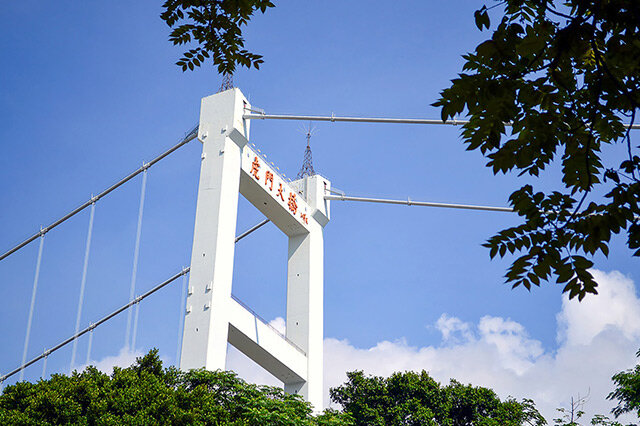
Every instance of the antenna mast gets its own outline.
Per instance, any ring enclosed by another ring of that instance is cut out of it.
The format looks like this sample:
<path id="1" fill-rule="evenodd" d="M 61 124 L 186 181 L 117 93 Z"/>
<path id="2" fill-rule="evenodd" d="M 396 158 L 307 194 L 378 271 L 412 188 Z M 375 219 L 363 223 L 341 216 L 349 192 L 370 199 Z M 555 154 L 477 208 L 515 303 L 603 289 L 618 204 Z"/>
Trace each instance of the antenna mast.
<path id="1" fill-rule="evenodd" d="M 225 73 L 224 75 L 223 73 L 223 79 L 220 87 L 219 92 L 222 92 L 233 88 L 234 87 L 233 80 L 233 76 L 234 75 Z"/>
<path id="2" fill-rule="evenodd" d="M 310 122 L 306 134 L 307 144 L 304 155 L 304 160 L 301 169 L 297 175 L 296 179 L 300 179 L 306 176 L 312 176 L 316 174 L 316 173 L 313 167 L 312 160 L 312 154 L 310 146 L 310 140 L 312 133 L 314 129 L 311 126 Z"/>

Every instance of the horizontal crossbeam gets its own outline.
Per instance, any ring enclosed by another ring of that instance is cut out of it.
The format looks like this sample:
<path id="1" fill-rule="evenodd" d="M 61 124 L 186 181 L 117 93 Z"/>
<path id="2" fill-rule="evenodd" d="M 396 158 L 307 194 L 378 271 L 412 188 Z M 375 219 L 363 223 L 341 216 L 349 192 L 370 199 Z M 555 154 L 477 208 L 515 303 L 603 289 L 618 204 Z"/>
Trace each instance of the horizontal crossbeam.
<path id="1" fill-rule="evenodd" d="M 233 296 L 230 302 L 230 316 L 228 342 L 270 373 L 284 383 L 298 383 L 305 380 L 307 376 L 307 361 L 306 354 L 297 346 L 288 340 L 279 332 L 273 328 Z"/>
<path id="2" fill-rule="evenodd" d="M 240 193 L 275 225 L 287 235 L 293 235 L 308 232 L 307 227 L 312 212 L 304 197 L 300 196 L 292 183 L 288 181 L 258 153 L 256 149 L 247 145 L 243 147 L 240 180 Z"/>

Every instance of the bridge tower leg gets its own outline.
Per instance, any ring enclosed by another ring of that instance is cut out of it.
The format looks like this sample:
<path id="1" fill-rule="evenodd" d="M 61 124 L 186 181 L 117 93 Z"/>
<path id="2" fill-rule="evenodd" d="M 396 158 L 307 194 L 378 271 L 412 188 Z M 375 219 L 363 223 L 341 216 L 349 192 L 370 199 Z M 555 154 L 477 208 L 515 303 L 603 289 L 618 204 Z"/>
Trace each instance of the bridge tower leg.
<path id="1" fill-rule="evenodd" d="M 227 343 L 231 344 L 283 382 L 285 391 L 300 394 L 319 411 L 322 407 L 323 342 L 323 229 L 329 219 L 329 202 L 324 199 L 325 192 L 330 186 L 330 181 L 318 175 L 305 177 L 293 182 L 287 181 L 247 144 L 250 124 L 243 117 L 246 108 L 251 108 L 239 89 L 231 89 L 202 99 L 198 137 L 203 146 L 187 302 L 182 343 L 180 368 L 184 370 L 203 367 L 209 370 L 225 370 Z M 231 295 L 238 199 L 239 192 L 289 237 L 287 289 L 286 335 L 280 335 Z"/>
<path id="2" fill-rule="evenodd" d="M 181 358 L 181 369 L 187 369 L 204 367 L 209 370 L 225 369 L 229 321 L 229 301 L 231 296 L 237 212 L 242 150 L 249 132 L 248 124 L 242 117 L 246 101 L 239 90 L 233 89 L 202 99 L 198 137 L 203 146 L 189 281 L 186 318 L 185 317 Z"/>

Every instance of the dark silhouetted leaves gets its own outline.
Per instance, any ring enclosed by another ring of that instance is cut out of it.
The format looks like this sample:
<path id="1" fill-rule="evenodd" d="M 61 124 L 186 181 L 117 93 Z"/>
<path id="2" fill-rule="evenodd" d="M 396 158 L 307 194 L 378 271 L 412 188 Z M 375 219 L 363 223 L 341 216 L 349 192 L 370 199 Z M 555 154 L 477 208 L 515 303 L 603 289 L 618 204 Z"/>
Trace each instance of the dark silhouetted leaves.
<path id="1" fill-rule="evenodd" d="M 166 0 L 163 6 L 164 10 L 161 17 L 172 30 L 168 39 L 175 45 L 182 45 L 196 42 L 197 47 L 184 53 L 182 58 L 175 63 L 184 71 L 192 70 L 204 63 L 205 59 L 211 57 L 213 65 L 217 67 L 219 73 L 232 75 L 237 65 L 258 68 L 263 61 L 261 56 L 245 50 L 241 27 L 247 23 L 255 11 L 259 11 L 263 13 L 275 4 L 268 0 Z"/>
<path id="2" fill-rule="evenodd" d="M 625 413 L 634 413 L 640 418 L 640 365 L 636 365 L 633 369 L 621 372 L 611 378 L 616 385 L 616 389 L 608 395 L 607 400 L 618 400 L 618 405 L 612 410 L 613 414 L 617 417 Z M 637 356 L 640 356 L 640 351 L 638 351 Z"/>
<path id="3" fill-rule="evenodd" d="M 640 256 L 640 157 L 623 122 L 633 122 L 640 103 L 640 9 L 636 0 L 615 0 L 604 2 L 567 1 L 561 12 L 555 9 L 556 3 L 536 0 L 506 0 L 498 5 L 503 8 L 503 16 L 489 39 L 478 45 L 474 52 L 466 55 L 463 71 L 441 95 L 435 105 L 440 107 L 443 121 L 466 112 L 470 122 L 463 126 L 462 136 L 468 150 L 479 150 L 487 159 L 487 165 L 495 173 L 513 173 L 538 178 L 553 162 L 561 167 L 562 179 L 550 193 L 534 192 L 532 185 L 526 185 L 511 195 L 510 203 L 523 220 L 522 225 L 499 232 L 485 244 L 491 257 L 520 253 L 506 273 L 506 281 L 514 287 L 522 286 L 528 289 L 555 278 L 569 296 L 581 300 L 589 293 L 597 294 L 597 285 L 588 270 L 594 264 L 586 258 L 602 252 L 607 257 L 612 234 L 627 233 L 628 245 L 635 256 Z M 485 5 L 474 14 L 476 25 L 481 30 L 489 27 L 489 10 Z M 612 152 L 615 144 L 625 144 L 626 157 L 620 163 L 611 163 Z"/>

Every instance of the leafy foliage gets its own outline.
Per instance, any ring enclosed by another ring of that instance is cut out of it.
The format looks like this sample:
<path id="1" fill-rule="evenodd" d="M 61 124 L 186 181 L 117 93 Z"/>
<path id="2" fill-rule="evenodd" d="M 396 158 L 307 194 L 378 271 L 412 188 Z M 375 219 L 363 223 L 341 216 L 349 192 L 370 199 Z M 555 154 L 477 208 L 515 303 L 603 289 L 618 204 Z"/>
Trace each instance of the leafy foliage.
<path id="1" fill-rule="evenodd" d="M 487 159 L 487 165 L 495 174 L 512 172 L 537 177 L 554 162 L 562 167 L 562 181 L 555 192 L 536 192 L 531 185 L 525 185 L 510 196 L 510 203 L 523 220 L 521 225 L 501 231 L 486 243 L 492 257 L 522 252 L 506 273 L 506 281 L 516 287 L 523 286 L 529 289 L 553 278 L 564 285 L 564 292 L 581 300 L 589 293 L 597 294 L 597 284 L 588 270 L 593 264 L 589 258 L 598 253 L 608 255 L 611 235 L 626 233 L 628 246 L 635 256 L 640 256 L 640 157 L 623 122 L 633 123 L 640 104 L 640 3 L 636 0 L 569 0 L 562 2 L 547 0 L 504 0 L 493 6 L 504 6 L 504 15 L 490 37 L 465 57 L 463 71 L 442 94 L 434 105 L 440 106 L 443 121 L 465 112 L 470 122 L 464 125 L 462 136 L 469 150 L 479 150 Z M 476 26 L 481 30 L 490 27 L 489 9 L 485 6 L 475 13 Z M 615 144 L 622 145 L 625 158 L 620 162 L 614 161 Z M 594 196 L 595 188 L 607 194 L 604 199 Z"/>
<path id="2" fill-rule="evenodd" d="M 442 386 L 423 371 L 419 373 L 407 372 L 394 374 L 388 378 L 376 377 L 367 377 L 360 371 L 347 373 L 348 383 L 330 390 L 332 400 L 342 405 L 344 411 L 352 417 L 355 425 L 423 425 L 442 426 L 475 425 L 489 426 L 542 425 L 546 423 L 529 399 L 519 403 L 512 399 L 501 401 L 492 390 L 480 387 L 465 386 L 453 380 L 446 386 Z"/>
<path id="3" fill-rule="evenodd" d="M 554 419 L 554 426 L 581 426 L 580 419 L 584 416 L 584 412 L 580 411 L 573 413 L 571 413 L 566 410 L 562 408 L 557 409 L 561 413 L 561 417 Z M 603 415 L 597 414 L 591 420 L 588 424 L 592 425 L 607 426 L 625 426 L 621 423 L 615 420 L 612 420 L 608 417 Z M 635 426 L 630 424 L 626 426 L 630 426 Z"/>
<path id="4" fill-rule="evenodd" d="M 173 368 L 163 369 L 157 350 L 153 350 L 129 368 L 114 368 L 111 377 L 90 366 L 81 373 L 74 372 L 71 376 L 55 374 L 49 379 L 35 383 L 21 382 L 6 388 L 0 398 L 0 424 L 36 424 L 47 425 L 70 424 L 94 424 L 109 425 L 132 424 L 214 424 L 237 425 L 257 424 L 270 425 L 315 425 L 310 406 L 297 395 L 289 395 L 279 388 L 247 384 L 231 372 L 196 370 L 184 373 Z M 342 424 L 326 422 L 321 424 Z"/>
<path id="5" fill-rule="evenodd" d="M 635 412 L 640 418 L 640 364 L 631 369 L 621 372 L 613 376 L 612 380 L 617 386 L 615 390 L 607 396 L 609 400 L 618 400 L 618 405 L 612 410 L 613 414 L 617 417 L 624 413 Z M 637 356 L 640 357 L 640 351 L 638 351 Z"/>
<path id="6" fill-rule="evenodd" d="M 581 420 L 585 413 L 582 409 L 589 399 L 588 395 L 581 398 L 579 394 L 577 398 L 572 398 L 569 407 L 565 408 L 558 408 L 557 410 L 560 416 L 554 420 L 554 426 L 581 426 Z M 626 426 L 604 415 L 596 414 L 589 423 L 590 425 L 611 426 Z"/>
<path id="7" fill-rule="evenodd" d="M 264 13 L 267 9 L 275 5 L 269 0 L 166 0 L 163 6 L 164 10 L 160 16 L 172 30 L 168 39 L 175 45 L 184 45 L 196 42 L 197 46 L 185 52 L 176 65 L 180 66 L 183 71 L 192 70 L 204 63 L 207 58 L 211 58 L 213 63 L 221 74 L 233 74 L 237 65 L 258 69 L 263 60 L 261 56 L 245 50 L 241 27 L 246 24 L 256 10 Z"/>
<path id="8" fill-rule="evenodd" d="M 347 384 L 331 390 L 331 400 L 342 405 L 343 411 L 329 409 L 316 416 L 311 415 L 311 406 L 299 396 L 287 394 L 280 388 L 247 384 L 231 372 L 212 372 L 201 369 L 181 372 L 174 368 L 164 368 L 155 349 L 127 368 L 115 368 L 110 376 L 92 367 L 68 376 L 58 374 L 36 383 L 20 382 L 6 388 L 0 398 L 0 424 L 93 424 L 110 425 L 129 424 L 298 425 L 342 426 L 355 425 L 422 425 L 455 426 L 469 425 L 486 426 L 544 425 L 545 421 L 529 399 L 519 402 L 512 399 L 501 401 L 491 389 L 461 385 L 455 381 L 443 387 L 425 373 L 397 373 L 386 379 L 378 377 L 365 377 L 362 372 L 349 373 Z"/>
<path id="9" fill-rule="evenodd" d="M 201 369 L 182 372 L 172 367 L 164 369 L 155 348 L 128 368 L 114 368 L 110 376 L 92 367 L 68 376 L 58 374 L 36 383 L 22 382 L 6 387 L 0 398 L 0 424 L 32 424 L 47 425 L 70 424 L 95 424 L 106 425 L 139 424 L 284 425 L 354 426 L 365 425 L 490 426 L 541 426 L 547 423 L 530 399 L 525 399 L 519 402 L 511 398 L 501 401 L 491 389 L 461 384 L 454 380 L 444 386 L 435 381 L 425 371 L 396 373 L 387 378 L 366 376 L 360 371 L 347 373 L 348 383 L 330 390 L 332 401 L 341 405 L 342 411 L 329 409 L 316 416 L 311 415 L 311 406 L 299 396 L 286 394 L 281 388 L 248 384 L 231 372 L 212 372 Z M 640 365 L 635 368 L 612 377 L 618 387 L 608 398 L 621 401 L 613 412 L 616 416 L 629 412 L 640 412 Z M 579 398 L 569 409 L 559 408 L 560 417 L 554 420 L 555 426 L 578 426 L 583 413 L 581 407 L 585 400 Z M 624 426 L 602 415 L 595 415 L 590 425 Z"/>

